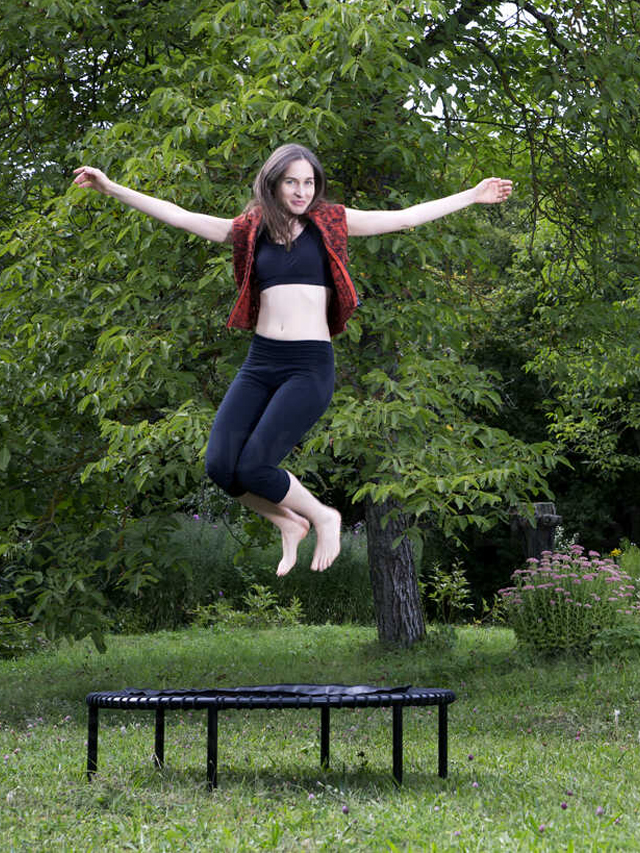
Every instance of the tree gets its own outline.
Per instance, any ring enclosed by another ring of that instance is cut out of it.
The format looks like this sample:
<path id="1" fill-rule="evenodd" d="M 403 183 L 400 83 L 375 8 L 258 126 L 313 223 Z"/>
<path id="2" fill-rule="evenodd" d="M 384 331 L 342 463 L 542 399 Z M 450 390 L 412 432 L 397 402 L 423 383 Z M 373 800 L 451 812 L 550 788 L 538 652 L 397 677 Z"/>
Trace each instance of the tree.
<path id="1" fill-rule="evenodd" d="M 531 199 L 524 222 L 515 226 L 514 232 L 529 222 L 528 231 L 515 239 L 511 282 L 494 292 L 485 323 L 484 353 L 496 365 L 508 351 L 525 373 L 528 390 L 537 381 L 536 406 L 555 445 L 571 459 L 575 472 L 553 480 L 561 496 L 576 507 L 579 514 L 566 522 L 592 536 L 594 525 L 603 546 L 602 518 L 618 513 L 614 536 L 638 531 L 631 518 L 621 519 L 617 500 L 627 504 L 627 515 L 638 502 L 637 485 L 638 452 L 637 267 L 633 250 L 638 238 L 637 171 L 639 142 L 637 123 L 632 118 L 638 111 L 638 34 L 637 3 L 597 2 L 576 5 L 521 3 L 512 21 L 519 25 L 504 44 L 478 43 L 507 82 L 500 99 L 480 78 L 479 86 L 495 94 L 488 97 L 493 116 L 507 126 L 518 127 L 524 144 L 521 153 L 528 158 Z M 549 57 L 544 67 L 532 61 L 528 73 L 512 73 L 532 51 Z M 521 407 L 532 404 L 532 396 L 521 397 Z"/>
<path id="2" fill-rule="evenodd" d="M 3 548 L 57 630 L 69 630 L 63 605 L 72 589 L 79 615 L 71 633 L 99 632 L 105 573 L 134 589 L 158 572 L 158 532 L 133 533 L 161 526 L 201 479 L 200 451 L 214 410 L 245 350 L 246 338 L 223 328 L 232 294 L 228 254 L 72 189 L 60 195 L 61 173 L 47 183 L 44 175 L 70 163 L 75 137 L 85 133 L 73 164 L 88 159 L 128 184 L 194 208 L 235 215 L 248 197 L 250 179 L 272 148 L 292 135 L 317 150 L 330 176 L 333 197 L 351 206 L 403 205 L 466 187 L 486 173 L 511 171 L 527 204 L 522 251 L 530 259 L 538 312 L 564 297 L 570 276 L 577 277 L 570 315 L 606 261 L 616 258 L 615 288 L 630 260 L 616 254 L 614 225 L 627 236 L 635 226 L 635 200 L 629 187 L 634 155 L 635 64 L 624 57 L 636 35 L 631 4 L 604 4 L 593 1 L 568 10 L 561 3 L 424 2 L 402 5 L 385 0 L 339 2 L 204 2 L 197 13 L 174 3 L 76 5 L 39 2 L 29 43 L 16 16 L 6 34 L 15 58 L 10 88 L 26 56 L 42 69 L 54 67 L 46 30 L 67 33 L 59 61 L 86 65 L 65 78 L 75 117 L 62 123 L 49 94 L 23 113 L 27 127 L 44 117 L 42 161 L 15 156 L 9 172 L 26 180 L 35 167 L 37 190 L 15 196 L 14 214 L 5 232 L 0 308 L 3 322 L 2 390 Z M 491 293 L 498 271 L 482 241 L 507 213 L 472 210 L 419 231 L 354 242 L 351 267 L 365 303 L 337 344 L 339 388 L 331 411 L 292 460 L 295 472 L 347 485 L 351 498 L 365 501 L 370 549 L 396 578 L 404 610 L 386 594 L 378 597 L 380 636 L 408 646 L 422 635 L 414 563 L 421 518 L 455 536 L 471 525 L 486 528 L 507 516 L 510 507 L 546 493 L 545 476 L 557 462 L 557 448 L 545 441 L 526 442 L 499 427 L 500 378 L 479 362 L 466 332 L 481 309 L 467 297 Z M 554 277 L 535 267 L 536 240 L 550 222 L 560 239 Z M 86 33 L 104 28 L 109 52 L 85 49 Z M 74 554 L 61 559 L 57 550 L 75 534 Z M 93 62 L 92 84 L 76 89 L 71 79 L 85 80 Z M 120 23 L 136 19 L 132 37 Z M 41 58 L 28 48 L 43 43 Z M 53 158 L 56 138 L 63 155 Z"/>
<path id="3" fill-rule="evenodd" d="M 54 4 L 40 0 L 29 0 L 18 4 L 7 4 L 0 21 L 0 148 L 3 152 L 2 185 L 3 204 L 0 222 L 7 224 L 31 209 L 38 209 L 51 197 L 67 190 L 69 165 L 75 162 L 78 143 L 89 129 L 108 127 L 116 117 L 134 116 L 156 86 L 152 70 L 170 57 L 184 59 L 193 48 L 187 23 L 199 5 L 189 0 L 182 5 L 180 15 L 164 0 L 143 0 L 133 3 L 59 0 Z"/>

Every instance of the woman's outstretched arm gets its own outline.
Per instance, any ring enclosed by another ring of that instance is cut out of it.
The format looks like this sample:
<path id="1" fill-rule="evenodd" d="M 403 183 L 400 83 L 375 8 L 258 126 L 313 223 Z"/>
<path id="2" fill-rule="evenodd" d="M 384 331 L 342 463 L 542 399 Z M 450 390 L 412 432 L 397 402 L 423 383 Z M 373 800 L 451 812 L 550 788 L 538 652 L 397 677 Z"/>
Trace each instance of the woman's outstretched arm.
<path id="1" fill-rule="evenodd" d="M 475 203 L 493 204 L 505 201 L 512 193 L 512 180 L 491 177 L 485 179 L 473 188 L 453 195 L 419 204 L 399 210 L 365 210 L 346 208 L 348 233 L 352 236 L 368 236 L 413 228 L 426 222 L 437 219 Z"/>
<path id="2" fill-rule="evenodd" d="M 173 203 L 150 196 L 111 181 L 101 170 L 87 166 L 82 166 L 74 170 L 75 177 L 74 183 L 81 187 L 93 189 L 105 195 L 113 197 L 125 204 L 168 224 L 215 242 L 224 242 L 230 240 L 233 220 L 188 211 Z"/>

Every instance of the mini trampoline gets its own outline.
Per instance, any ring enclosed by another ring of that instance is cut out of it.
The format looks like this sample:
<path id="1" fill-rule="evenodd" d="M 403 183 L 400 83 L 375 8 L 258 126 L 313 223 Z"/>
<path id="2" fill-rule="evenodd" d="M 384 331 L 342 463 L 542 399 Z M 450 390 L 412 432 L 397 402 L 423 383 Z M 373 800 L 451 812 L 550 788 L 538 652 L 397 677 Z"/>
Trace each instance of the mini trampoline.
<path id="1" fill-rule="evenodd" d="M 219 711 L 265 709 L 273 710 L 294 709 L 320 709 L 320 761 L 322 766 L 329 767 L 330 710 L 343 708 L 392 707 L 393 777 L 398 784 L 402 784 L 403 768 L 403 708 L 410 706 L 438 706 L 438 775 L 444 779 L 447 775 L 447 708 L 456 698 L 452 690 L 418 687 L 378 687 L 366 685 L 280 684 L 219 689 L 163 689 L 159 690 L 128 688 L 117 691 L 92 692 L 85 697 L 88 708 L 87 775 L 90 780 L 97 770 L 99 709 L 155 711 L 155 740 L 154 761 L 158 767 L 164 766 L 165 726 L 165 711 L 181 709 L 207 710 L 207 782 L 209 789 L 217 788 L 218 779 L 218 715 Z"/>

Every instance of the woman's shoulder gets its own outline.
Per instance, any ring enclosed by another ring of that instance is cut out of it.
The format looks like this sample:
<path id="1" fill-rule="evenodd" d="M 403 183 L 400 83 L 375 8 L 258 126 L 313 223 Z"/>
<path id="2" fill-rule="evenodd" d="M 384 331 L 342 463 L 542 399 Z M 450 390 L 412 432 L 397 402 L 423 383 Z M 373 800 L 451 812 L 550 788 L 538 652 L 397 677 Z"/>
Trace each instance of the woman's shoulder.
<path id="1" fill-rule="evenodd" d="M 309 213 L 309 218 L 317 224 L 322 229 L 334 232 L 346 231 L 346 211 L 344 205 L 324 201 L 320 201 Z"/>
<path id="2" fill-rule="evenodd" d="M 235 246 L 245 243 L 250 240 L 257 234 L 262 218 L 262 213 L 259 207 L 254 207 L 250 209 L 245 209 L 243 212 L 233 219 L 232 226 L 232 239 Z"/>
<path id="3" fill-rule="evenodd" d="M 345 210 L 344 205 L 326 200 L 321 200 L 314 206 L 313 210 L 324 213 L 333 212 L 340 213 Z"/>
<path id="4" fill-rule="evenodd" d="M 237 216 L 233 220 L 233 226 L 248 226 L 259 223 L 262 217 L 262 212 L 259 206 L 253 206 L 244 210 Z"/>

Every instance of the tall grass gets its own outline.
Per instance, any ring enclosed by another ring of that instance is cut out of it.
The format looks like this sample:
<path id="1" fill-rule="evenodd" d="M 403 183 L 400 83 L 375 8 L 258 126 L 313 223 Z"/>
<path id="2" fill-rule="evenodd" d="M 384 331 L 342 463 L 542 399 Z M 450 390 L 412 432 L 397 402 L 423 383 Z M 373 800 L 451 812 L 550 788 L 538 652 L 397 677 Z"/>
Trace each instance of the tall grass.
<path id="1" fill-rule="evenodd" d="M 171 542 L 171 549 L 187 557 L 185 565 L 168 572 L 156 583 L 141 590 L 139 596 L 126 602 L 117 602 L 117 624 L 122 631 L 180 627 L 188 623 L 192 612 L 199 606 L 206 606 L 222 596 L 239 608 L 251 586 L 258 584 L 271 590 L 281 604 L 286 605 L 295 597 L 300 600 L 305 618 L 309 623 L 340 622 L 370 623 L 374 618 L 366 552 L 366 536 L 348 530 L 343 533 L 341 553 L 329 571 L 323 573 L 309 572 L 315 540 L 313 532 L 301 543 L 295 568 L 284 578 L 277 578 L 275 572 L 281 556 L 280 542 L 275 538 L 257 536 L 254 545 L 240 524 L 227 524 L 222 521 L 211 523 L 198 518 L 183 516 Z"/>

